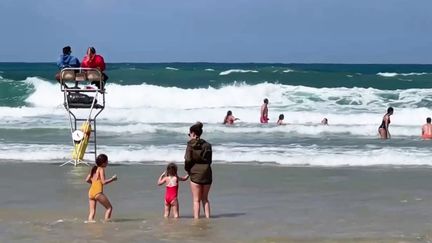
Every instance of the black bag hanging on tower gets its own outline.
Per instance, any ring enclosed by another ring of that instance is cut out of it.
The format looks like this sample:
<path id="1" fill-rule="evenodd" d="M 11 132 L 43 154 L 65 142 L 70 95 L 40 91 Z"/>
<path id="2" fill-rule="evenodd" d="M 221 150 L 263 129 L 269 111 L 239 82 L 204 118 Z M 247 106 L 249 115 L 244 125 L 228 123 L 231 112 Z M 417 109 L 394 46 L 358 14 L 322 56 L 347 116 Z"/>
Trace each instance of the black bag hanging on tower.
<path id="1" fill-rule="evenodd" d="M 68 103 L 73 103 L 88 104 L 92 104 L 93 102 L 94 97 L 88 96 L 88 95 L 75 92 L 76 93 L 69 93 L 67 97 L 68 101 Z"/>

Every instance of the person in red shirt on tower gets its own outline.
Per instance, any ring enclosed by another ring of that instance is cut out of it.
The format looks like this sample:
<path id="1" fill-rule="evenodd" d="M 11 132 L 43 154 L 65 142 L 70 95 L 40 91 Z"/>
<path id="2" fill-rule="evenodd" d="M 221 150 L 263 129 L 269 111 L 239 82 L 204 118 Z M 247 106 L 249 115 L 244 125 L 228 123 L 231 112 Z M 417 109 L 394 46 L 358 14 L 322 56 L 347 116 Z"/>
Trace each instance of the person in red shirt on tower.
<path id="1" fill-rule="evenodd" d="M 103 87 L 108 78 L 108 77 L 104 72 L 106 66 L 105 65 L 104 58 L 100 55 L 96 54 L 96 51 L 94 47 L 90 47 L 87 49 L 87 53 L 86 55 L 83 59 L 81 63 L 81 67 L 86 68 L 98 68 L 102 73 Z M 100 88 L 99 86 L 99 82 L 97 82 L 93 81 L 92 84 L 94 84 Z"/>

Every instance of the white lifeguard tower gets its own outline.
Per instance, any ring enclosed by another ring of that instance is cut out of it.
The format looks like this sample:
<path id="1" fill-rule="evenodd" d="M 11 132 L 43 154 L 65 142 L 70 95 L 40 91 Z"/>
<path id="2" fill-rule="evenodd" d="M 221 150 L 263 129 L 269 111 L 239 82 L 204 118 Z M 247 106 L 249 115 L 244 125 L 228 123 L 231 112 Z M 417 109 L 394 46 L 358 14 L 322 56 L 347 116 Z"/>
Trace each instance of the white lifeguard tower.
<path id="1" fill-rule="evenodd" d="M 60 71 L 60 79 L 61 91 L 64 95 L 64 106 L 68 115 L 70 123 L 71 135 L 74 148 L 72 155 L 72 159 L 60 165 L 72 164 L 76 167 L 79 163 L 89 165 L 84 158 L 85 154 L 93 154 L 95 159 L 97 155 L 97 138 L 96 119 L 100 113 L 105 109 L 105 93 L 103 75 L 99 69 L 89 68 L 65 68 Z M 78 130 L 78 122 L 82 122 L 82 124 Z"/>

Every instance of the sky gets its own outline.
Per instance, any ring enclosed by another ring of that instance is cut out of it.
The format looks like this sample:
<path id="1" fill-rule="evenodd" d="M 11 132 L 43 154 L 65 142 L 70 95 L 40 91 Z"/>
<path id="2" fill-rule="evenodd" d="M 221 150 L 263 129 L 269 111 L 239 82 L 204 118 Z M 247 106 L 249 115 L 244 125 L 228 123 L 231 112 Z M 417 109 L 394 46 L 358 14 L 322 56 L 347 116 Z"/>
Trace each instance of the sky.
<path id="1" fill-rule="evenodd" d="M 0 62 L 52 62 L 57 59 L 63 46 L 70 45 L 74 54 L 81 59 L 85 53 L 87 47 L 94 46 L 99 54 L 103 55 L 107 62 L 255 62 L 290 63 L 432 63 L 432 0 L 210 0 L 23 0 L 0 0 Z"/>

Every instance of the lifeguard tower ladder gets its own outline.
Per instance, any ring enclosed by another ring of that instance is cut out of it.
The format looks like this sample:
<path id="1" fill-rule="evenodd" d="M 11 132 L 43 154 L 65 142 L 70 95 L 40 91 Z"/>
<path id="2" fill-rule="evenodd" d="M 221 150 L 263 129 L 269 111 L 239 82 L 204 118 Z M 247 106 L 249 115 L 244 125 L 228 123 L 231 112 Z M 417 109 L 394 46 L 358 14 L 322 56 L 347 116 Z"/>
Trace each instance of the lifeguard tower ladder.
<path id="1" fill-rule="evenodd" d="M 100 113 L 105 109 L 105 95 L 103 75 L 99 69 L 89 68 L 63 68 L 60 73 L 60 80 L 61 90 L 64 95 L 64 106 L 67 112 L 69 118 L 72 140 L 74 148 L 72 155 L 72 159 L 60 165 L 72 164 L 75 166 L 81 164 L 90 165 L 84 159 L 84 154 L 93 154 L 95 159 L 97 155 L 97 138 L 96 119 Z M 79 131 L 78 129 L 78 122 L 83 122 Z"/>

